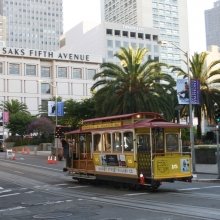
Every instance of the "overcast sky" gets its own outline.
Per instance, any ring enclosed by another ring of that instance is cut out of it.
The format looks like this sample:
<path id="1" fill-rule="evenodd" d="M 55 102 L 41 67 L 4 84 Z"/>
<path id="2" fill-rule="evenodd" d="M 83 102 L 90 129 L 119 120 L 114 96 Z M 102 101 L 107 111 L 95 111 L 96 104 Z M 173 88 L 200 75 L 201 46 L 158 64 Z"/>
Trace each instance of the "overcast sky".
<path id="1" fill-rule="evenodd" d="M 204 9 L 209 9 L 213 7 L 213 3 L 217 0 L 187 0 L 188 4 L 189 26 L 190 53 L 205 51 L 206 50 L 205 33 Z M 64 32 L 68 30 L 75 25 L 84 20 L 95 21 L 100 22 L 100 0 L 63 0 L 64 8 Z"/>

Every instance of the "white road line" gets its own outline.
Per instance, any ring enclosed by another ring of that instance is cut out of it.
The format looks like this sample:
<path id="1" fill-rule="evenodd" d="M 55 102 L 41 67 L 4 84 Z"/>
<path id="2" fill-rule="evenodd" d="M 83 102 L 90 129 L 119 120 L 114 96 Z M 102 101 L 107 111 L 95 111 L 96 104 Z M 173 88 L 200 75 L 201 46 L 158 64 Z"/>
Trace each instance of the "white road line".
<path id="1" fill-rule="evenodd" d="M 0 191 L 1 190 L 5 188 L 0 187 Z"/>
<path id="2" fill-rule="evenodd" d="M 21 174 L 25 174 L 23 172 L 17 171 L 13 171 L 13 172 Z"/>
<path id="3" fill-rule="evenodd" d="M 177 189 L 180 191 L 184 191 L 197 190 L 205 189 L 214 188 L 220 188 L 220 186 L 207 186 L 207 187 L 193 188 Z"/>
<path id="4" fill-rule="evenodd" d="M 53 186 L 65 186 L 69 184 L 67 184 L 56 184 Z"/>
<path id="5" fill-rule="evenodd" d="M 131 194 L 124 194 L 124 196 L 136 196 L 150 194 L 148 193 L 135 193 Z"/>
<path id="6" fill-rule="evenodd" d="M 36 192 L 34 191 L 29 191 L 24 193 L 29 194 Z"/>
<path id="7" fill-rule="evenodd" d="M 6 212 L 16 210 L 23 209 L 27 207 L 18 206 L 18 207 L 9 208 L 5 209 L 0 209 L 0 212 Z"/>
<path id="8" fill-rule="evenodd" d="M 8 192 L 11 192 L 13 190 L 2 190 L 4 191 L 0 191 L 0 195 L 2 193 Z"/>
<path id="9" fill-rule="evenodd" d="M 14 196 L 15 195 L 19 195 L 21 193 L 15 193 L 13 194 L 1 195 L 0 198 L 5 197 Z"/>
<path id="10" fill-rule="evenodd" d="M 79 188 L 84 188 L 89 186 L 75 186 L 73 187 L 66 187 L 70 189 Z"/>

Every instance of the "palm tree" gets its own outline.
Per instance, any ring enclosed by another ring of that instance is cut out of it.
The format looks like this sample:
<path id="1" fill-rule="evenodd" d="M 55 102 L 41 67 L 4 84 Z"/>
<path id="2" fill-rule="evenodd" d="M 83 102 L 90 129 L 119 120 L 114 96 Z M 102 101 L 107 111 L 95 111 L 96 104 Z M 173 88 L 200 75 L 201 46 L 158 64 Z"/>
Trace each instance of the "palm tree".
<path id="1" fill-rule="evenodd" d="M 141 111 L 154 111 L 162 113 L 168 118 L 172 118 L 173 114 L 170 110 L 170 104 L 167 100 L 168 96 L 174 92 L 175 80 L 169 75 L 161 72 L 162 67 L 166 67 L 166 65 L 153 60 L 143 61 L 148 49 L 143 48 L 143 49 L 122 48 L 115 55 L 120 61 L 120 65 L 108 62 L 101 64 L 101 71 L 94 76 L 94 80 L 98 80 L 94 84 L 91 89 L 95 93 L 94 96 L 98 114 L 103 115 L 109 115 L 129 113 Z"/>
<path id="2" fill-rule="evenodd" d="M 199 80 L 200 82 L 200 95 L 201 93 L 200 101 L 200 105 L 193 105 L 193 108 L 195 112 L 195 114 L 198 118 L 197 133 L 197 138 L 201 140 L 201 129 L 202 113 L 203 113 L 205 117 L 211 121 L 213 121 L 214 115 L 214 105 L 216 105 L 220 106 L 220 91 L 219 87 L 220 83 L 220 68 L 216 65 L 220 65 L 220 60 L 215 61 L 210 64 L 207 67 L 207 59 L 208 53 L 204 52 L 200 52 L 202 53 L 195 53 L 189 61 L 190 74 L 190 78 L 192 79 Z M 182 69 L 178 68 L 173 68 L 173 71 L 178 71 L 180 76 L 181 74 L 184 78 L 188 77 L 188 73 L 184 72 Z"/>
<path id="3" fill-rule="evenodd" d="M 20 102 L 16 99 L 13 99 L 9 101 L 5 101 L 0 104 L 0 107 L 11 114 L 14 114 L 19 112 L 28 113 L 30 112 L 27 109 L 27 105 L 24 103 Z"/>

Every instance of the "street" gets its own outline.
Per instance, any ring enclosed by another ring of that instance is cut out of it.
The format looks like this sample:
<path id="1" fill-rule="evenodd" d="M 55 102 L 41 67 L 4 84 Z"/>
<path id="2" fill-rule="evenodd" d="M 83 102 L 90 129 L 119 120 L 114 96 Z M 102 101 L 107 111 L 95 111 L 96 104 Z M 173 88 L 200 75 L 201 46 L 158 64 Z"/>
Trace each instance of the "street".
<path id="1" fill-rule="evenodd" d="M 16 154 L 16 160 L 5 159 L 5 153 L 0 153 L 0 219 L 8 220 L 31 219 L 67 219 L 116 220 L 142 220 L 146 219 L 159 220 L 210 219 L 220 219 L 220 182 L 215 182 L 197 181 L 190 183 L 177 182 L 175 183 L 164 183 L 157 192 L 152 192 L 145 190 L 134 190 L 118 188 L 107 185 L 81 184 L 74 181 L 63 173 L 62 169 L 65 165 L 64 161 L 57 161 L 57 164 L 47 164 L 47 156 L 24 155 L 20 154 Z"/>

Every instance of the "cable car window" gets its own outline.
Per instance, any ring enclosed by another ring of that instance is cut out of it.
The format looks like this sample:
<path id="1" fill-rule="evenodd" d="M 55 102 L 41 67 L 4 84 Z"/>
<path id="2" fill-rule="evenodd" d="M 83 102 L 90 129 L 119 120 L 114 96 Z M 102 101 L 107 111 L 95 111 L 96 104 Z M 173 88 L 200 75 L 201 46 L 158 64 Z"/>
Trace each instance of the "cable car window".
<path id="1" fill-rule="evenodd" d="M 153 130 L 152 128 L 153 134 L 153 152 L 156 153 L 164 153 L 164 129 L 162 128 L 154 128 Z"/>
<path id="2" fill-rule="evenodd" d="M 103 149 L 103 151 L 111 151 L 111 134 L 109 133 L 104 133 L 103 135 L 102 133 L 102 137 L 103 145 L 102 143 Z"/>
<path id="3" fill-rule="evenodd" d="M 166 134 L 166 151 L 169 152 L 179 152 L 178 136 L 178 134 Z"/>
<path id="4" fill-rule="evenodd" d="M 94 137 L 94 151 L 101 151 L 101 135 L 99 134 L 95 134 Z"/>
<path id="5" fill-rule="evenodd" d="M 137 137 L 138 143 L 137 141 L 138 147 L 138 151 L 145 152 L 150 152 L 150 135 L 148 134 L 140 134 L 142 135 L 138 135 Z"/>
<path id="6" fill-rule="evenodd" d="M 134 148 L 133 143 L 133 133 L 131 132 L 125 132 L 124 135 L 124 151 L 133 151 Z"/>
<path id="7" fill-rule="evenodd" d="M 122 140 L 121 133 L 117 132 L 112 134 L 113 144 L 113 151 L 122 151 Z"/>

